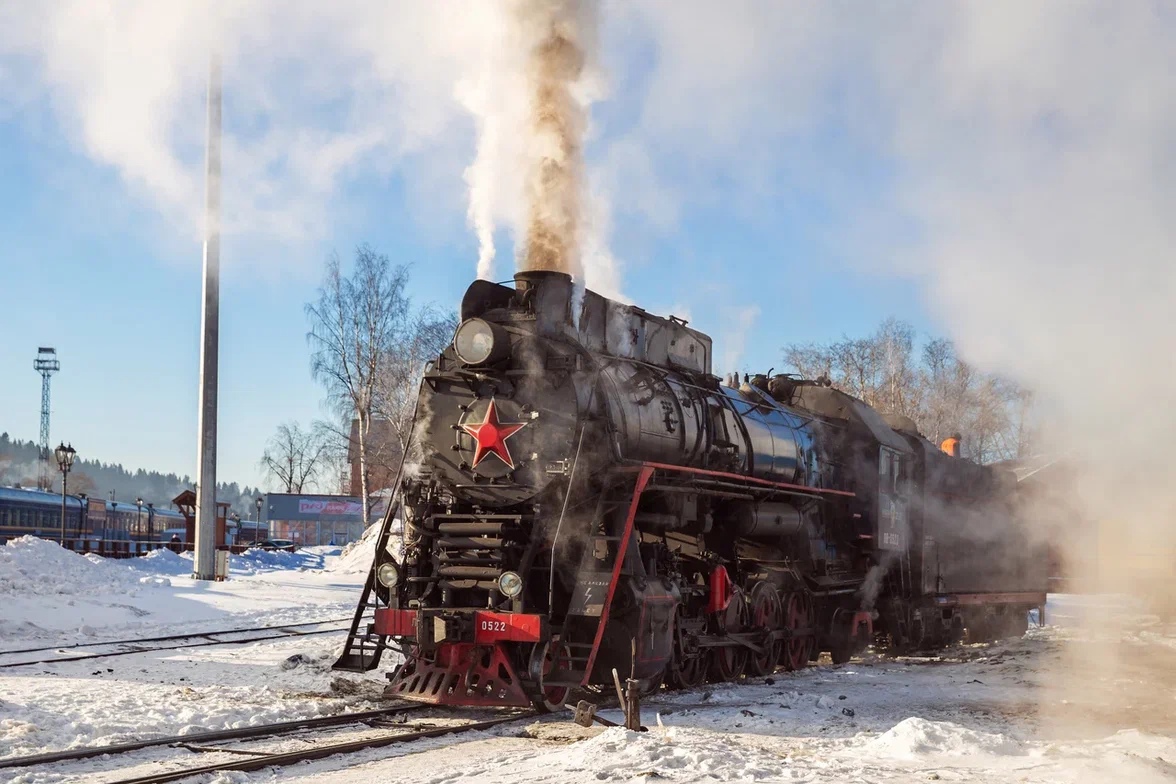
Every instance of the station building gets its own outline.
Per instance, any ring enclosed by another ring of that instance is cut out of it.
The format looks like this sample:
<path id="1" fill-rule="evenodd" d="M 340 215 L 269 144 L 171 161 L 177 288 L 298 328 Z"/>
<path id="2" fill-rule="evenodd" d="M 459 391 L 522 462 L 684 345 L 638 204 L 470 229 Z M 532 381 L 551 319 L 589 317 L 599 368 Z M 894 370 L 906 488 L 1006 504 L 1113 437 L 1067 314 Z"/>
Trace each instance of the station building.
<path id="1" fill-rule="evenodd" d="M 300 546 L 343 545 L 359 539 L 365 528 L 360 497 L 354 496 L 311 494 L 294 494 L 268 493 L 263 501 L 264 522 L 268 523 L 269 536 L 273 539 L 288 539 Z"/>

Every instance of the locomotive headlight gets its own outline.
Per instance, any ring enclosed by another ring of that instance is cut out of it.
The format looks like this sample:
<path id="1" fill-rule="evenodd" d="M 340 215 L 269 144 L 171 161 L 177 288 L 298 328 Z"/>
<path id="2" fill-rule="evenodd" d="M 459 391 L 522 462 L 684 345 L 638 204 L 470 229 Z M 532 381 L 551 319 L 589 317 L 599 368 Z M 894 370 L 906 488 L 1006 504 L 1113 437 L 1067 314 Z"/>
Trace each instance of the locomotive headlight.
<path id="1" fill-rule="evenodd" d="M 382 564 L 377 568 L 376 575 L 378 581 L 386 588 L 394 588 L 400 583 L 401 577 L 400 570 L 395 562 L 389 561 Z"/>
<path id="2" fill-rule="evenodd" d="M 477 318 L 470 318 L 461 323 L 456 330 L 453 341 L 454 350 L 460 360 L 467 365 L 481 365 L 497 361 L 506 356 L 510 347 L 509 337 L 500 325 Z"/>
<path id="3" fill-rule="evenodd" d="M 497 583 L 499 591 L 507 597 L 512 599 L 516 598 L 521 594 L 523 587 L 523 582 L 521 576 L 514 572 L 508 571 L 501 574 L 498 579 Z"/>

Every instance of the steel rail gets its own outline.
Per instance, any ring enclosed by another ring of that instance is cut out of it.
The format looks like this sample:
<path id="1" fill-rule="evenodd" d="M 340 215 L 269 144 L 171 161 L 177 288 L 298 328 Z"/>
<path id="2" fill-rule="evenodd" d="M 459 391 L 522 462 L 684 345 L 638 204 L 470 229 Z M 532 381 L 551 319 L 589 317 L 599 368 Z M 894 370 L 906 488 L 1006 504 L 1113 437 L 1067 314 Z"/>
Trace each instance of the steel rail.
<path id="1" fill-rule="evenodd" d="M 213 641 L 163 646 L 147 647 L 129 650 L 32 660 L 4 663 L 0 663 L 0 669 L 43 664 L 56 664 L 145 653 L 203 647 L 241 644 L 260 641 L 343 632 L 348 631 L 349 626 L 330 629 L 267 635 L 220 641 Z M 278 629 L 284 627 L 272 627 Z"/>
<path id="2" fill-rule="evenodd" d="M 164 641 L 191 638 L 217 636 L 225 634 L 240 633 L 304 627 L 351 620 L 349 616 L 316 621 L 221 630 L 202 632 L 192 632 L 154 637 L 101 641 L 92 641 L 61 645 L 21 649 L 0 650 L 0 656 L 58 650 L 72 650 L 82 648 Z"/>
<path id="3" fill-rule="evenodd" d="M 259 738 L 289 733 L 300 730 L 360 723 L 424 709 L 429 705 L 415 704 L 398 707 L 281 722 L 255 726 L 160 737 L 103 746 L 79 748 L 4 759 L 0 759 L 0 769 L 36 766 L 108 755 L 116 755 L 153 747 L 185 743 L 187 744 Z"/>
<path id="4" fill-rule="evenodd" d="M 108 784 L 161 784 L 191 777 L 224 771 L 249 772 L 327 758 L 339 754 L 348 754 L 364 750 L 448 735 L 482 730 L 536 716 L 538 712 L 533 711 L 524 714 L 459 725 L 429 729 L 319 746 L 291 752 L 283 752 L 234 760 L 228 762 L 170 771 L 114 781 Z"/>

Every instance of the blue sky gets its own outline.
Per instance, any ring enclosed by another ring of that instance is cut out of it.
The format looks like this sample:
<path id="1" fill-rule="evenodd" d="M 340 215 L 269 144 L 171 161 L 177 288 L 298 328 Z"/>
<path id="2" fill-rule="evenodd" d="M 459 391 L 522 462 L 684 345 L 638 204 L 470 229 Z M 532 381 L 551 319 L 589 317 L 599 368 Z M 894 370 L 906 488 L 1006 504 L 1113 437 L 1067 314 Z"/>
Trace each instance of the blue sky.
<path id="1" fill-rule="evenodd" d="M 593 196 L 607 206 L 604 236 L 628 299 L 654 312 L 676 312 L 716 338 L 716 358 L 736 353 L 740 370 L 781 367 L 781 345 L 866 333 L 893 314 L 922 332 L 948 335 L 974 362 L 1065 398 L 1090 368 L 1086 346 L 1124 335 L 1090 327 L 1089 313 L 1171 293 L 1171 155 L 1176 113 L 1171 16 L 1159 4 L 962 4 L 914 3 L 903 13 L 751 0 L 730 4 L 609 0 L 602 5 L 587 156 Z M 37 438 L 40 381 L 31 367 L 38 345 L 56 345 L 64 370 L 54 379 L 52 440 L 67 439 L 85 456 L 155 470 L 194 474 L 200 283 L 201 143 L 208 25 L 200 2 L 89 4 L 57 1 L 0 10 L 0 428 L 19 438 Z M 466 98 L 496 53 L 494 4 L 342 1 L 313 11 L 264 0 L 225 0 L 235 15 L 225 42 L 226 218 L 222 277 L 220 479 L 254 483 L 264 442 L 281 421 L 318 418 L 322 394 L 309 377 L 304 310 L 329 252 L 346 256 L 362 241 L 413 267 L 418 301 L 455 305 L 474 275 L 479 246 L 468 224 L 465 170 L 475 159 L 476 125 Z M 510 204 L 501 204 L 496 278 L 510 277 Z M 1106 274 L 1124 235 L 1138 241 L 1127 257 L 1141 272 L 1129 279 Z M 1159 311 L 1122 306 L 1116 325 Z"/>

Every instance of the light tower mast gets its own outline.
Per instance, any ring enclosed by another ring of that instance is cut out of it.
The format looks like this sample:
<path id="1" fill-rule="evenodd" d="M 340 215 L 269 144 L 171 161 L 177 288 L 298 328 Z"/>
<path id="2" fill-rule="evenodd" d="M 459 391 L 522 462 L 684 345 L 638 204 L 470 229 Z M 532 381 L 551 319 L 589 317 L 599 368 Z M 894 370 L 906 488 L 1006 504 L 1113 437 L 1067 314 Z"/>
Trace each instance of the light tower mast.
<path id="1" fill-rule="evenodd" d="M 39 458 L 40 462 L 39 485 L 42 489 L 48 489 L 50 473 L 48 469 L 50 434 L 50 381 L 52 374 L 60 370 L 60 363 L 57 358 L 55 348 L 51 347 L 39 347 L 37 356 L 34 363 L 34 368 L 42 377 L 41 414 L 40 423 Z"/>
<path id="2" fill-rule="evenodd" d="M 199 580 L 215 579 L 217 510 L 216 496 L 219 328 L 219 277 L 222 107 L 221 102 L 221 63 L 219 49 L 210 52 L 207 105 L 205 238 L 203 260 L 203 304 L 201 320 L 201 362 L 198 417 L 198 460 L 197 471 L 194 568 L 193 577 Z"/>

